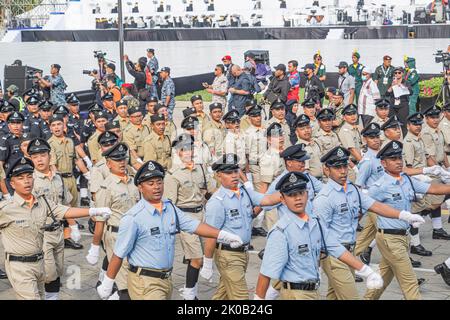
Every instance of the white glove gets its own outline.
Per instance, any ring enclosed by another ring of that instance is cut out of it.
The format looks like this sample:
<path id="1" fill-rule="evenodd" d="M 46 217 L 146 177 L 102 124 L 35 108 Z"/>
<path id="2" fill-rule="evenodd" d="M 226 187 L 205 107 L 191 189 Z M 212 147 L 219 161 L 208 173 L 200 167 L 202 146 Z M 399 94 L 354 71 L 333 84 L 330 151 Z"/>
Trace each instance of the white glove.
<path id="1" fill-rule="evenodd" d="M 433 179 L 431 177 L 424 174 L 419 174 L 421 175 L 414 175 L 413 178 L 425 183 L 430 183 Z"/>
<path id="2" fill-rule="evenodd" d="M 435 166 L 428 167 L 424 167 L 423 170 L 423 174 L 434 175 L 439 175 L 440 171 L 441 171 L 441 167 L 438 165 L 433 165 Z"/>
<path id="3" fill-rule="evenodd" d="M 450 177 L 444 176 L 439 177 L 441 178 L 441 181 L 445 184 L 450 184 Z"/>
<path id="4" fill-rule="evenodd" d="M 110 208 L 105 208 L 105 207 L 103 208 L 90 208 L 89 211 L 89 215 L 92 217 L 98 216 L 102 216 L 103 218 L 108 219 L 111 214 L 111 212 Z"/>
<path id="5" fill-rule="evenodd" d="M 250 180 L 248 181 L 243 184 L 245 188 L 249 190 L 253 190 L 254 189 L 253 184 Z"/>
<path id="6" fill-rule="evenodd" d="M 450 178 L 450 172 L 445 169 L 444 168 L 439 166 L 440 171 L 438 175 L 440 174 L 441 175 L 445 176 L 446 178 Z"/>
<path id="7" fill-rule="evenodd" d="M 260 298 L 255 292 L 253 299 L 254 300 L 265 300 L 267 299 Z M 267 294 L 266 295 L 267 297 Z"/>
<path id="8" fill-rule="evenodd" d="M 72 240 L 78 243 L 81 239 L 81 235 L 79 231 L 78 226 L 79 225 L 75 224 L 69 226 L 71 230 L 71 232 L 70 236 Z"/>
<path id="9" fill-rule="evenodd" d="M 248 181 L 252 182 L 253 181 L 253 177 L 251 173 L 246 173 L 246 178 L 247 176 Z"/>
<path id="10" fill-rule="evenodd" d="M 86 259 L 88 262 L 88 263 L 92 265 L 96 265 L 98 261 L 99 257 L 99 252 L 100 246 L 97 245 L 91 244 L 91 246 L 86 257 Z"/>
<path id="11" fill-rule="evenodd" d="M 223 243 L 228 244 L 233 248 L 237 248 L 243 245 L 243 243 L 242 239 L 238 236 L 229 232 L 222 230 L 219 233 L 217 240 L 218 242 L 222 242 Z"/>
<path id="12" fill-rule="evenodd" d="M 379 273 L 375 272 L 373 269 L 368 266 L 364 264 L 364 266 L 356 273 L 360 276 L 366 278 L 366 287 L 369 289 L 379 289 L 383 287 L 383 280 Z"/>
<path id="13" fill-rule="evenodd" d="M 422 216 L 421 216 L 417 214 L 413 214 L 407 211 L 401 211 L 399 215 L 399 219 L 407 222 L 416 228 L 420 226 L 421 224 L 425 223 L 425 221 Z"/>
<path id="14" fill-rule="evenodd" d="M 204 256 L 203 257 L 203 265 L 200 271 L 200 274 L 202 277 L 210 282 L 212 282 L 213 268 L 213 264 L 212 266 L 213 260 L 212 258 L 208 258 Z"/>
<path id="15" fill-rule="evenodd" d="M 86 156 L 82 158 L 86 164 L 87 168 L 90 169 L 93 167 L 93 164 L 88 156 Z"/>
<path id="16" fill-rule="evenodd" d="M 143 160 L 141 158 L 137 157 L 136 159 L 136 163 L 137 162 L 140 164 L 144 164 Z"/>
<path id="17" fill-rule="evenodd" d="M 84 173 L 83 174 L 84 177 L 89 181 L 90 181 L 91 177 L 89 170 L 88 172 Z"/>
<path id="18" fill-rule="evenodd" d="M 113 287 L 114 281 L 115 280 L 111 279 L 106 275 L 105 275 L 103 280 L 101 284 L 97 288 L 97 292 L 101 299 L 104 300 L 105 300 L 111 295 Z"/>
<path id="19" fill-rule="evenodd" d="M 262 300 L 276 300 L 280 295 L 279 291 L 278 291 L 275 289 L 270 285 L 269 284 L 268 290 L 266 292 L 265 299 L 259 299 Z M 255 292 L 255 297 L 257 296 Z"/>

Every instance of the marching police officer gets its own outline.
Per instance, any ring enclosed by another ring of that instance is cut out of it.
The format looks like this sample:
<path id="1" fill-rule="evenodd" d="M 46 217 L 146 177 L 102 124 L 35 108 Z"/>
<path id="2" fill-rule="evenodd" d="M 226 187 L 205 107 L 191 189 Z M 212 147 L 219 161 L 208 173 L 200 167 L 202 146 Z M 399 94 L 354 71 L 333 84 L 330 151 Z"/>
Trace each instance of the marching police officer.
<path id="1" fill-rule="evenodd" d="M 101 159 L 100 146 L 98 143 L 98 138 L 101 133 L 105 132 L 105 125 L 109 120 L 108 116 L 106 111 L 99 111 L 94 114 L 94 119 L 95 131 L 89 138 L 87 142 L 88 150 L 89 150 L 90 158 L 93 163 L 94 164 Z"/>
<path id="2" fill-rule="evenodd" d="M 333 110 L 325 108 L 318 112 L 317 117 L 319 124 L 320 128 L 315 138 L 315 139 L 319 146 L 321 151 L 321 155 L 324 155 L 334 148 L 341 144 L 337 135 L 333 130 L 333 121 L 335 117 Z"/>
<path id="3" fill-rule="evenodd" d="M 24 116 L 19 112 L 13 112 L 8 116 L 7 121 L 8 125 L 9 133 L 1 137 L 0 142 L 0 163 L 5 169 L 13 163 L 16 159 L 20 159 L 24 155 L 20 150 L 20 140 L 24 132 L 23 130 Z"/>
<path id="4" fill-rule="evenodd" d="M 38 138 L 31 141 L 27 149 L 28 154 L 29 154 L 35 168 L 33 175 L 34 182 L 33 189 L 33 194 L 37 196 L 43 196 L 52 201 L 54 204 L 69 205 L 71 200 L 71 196 L 64 184 L 62 178 L 55 172 L 51 170 L 50 163 L 50 145 L 43 139 Z M 44 241 L 43 245 L 45 276 L 45 300 L 59 300 L 60 279 L 64 272 L 64 237 L 62 225 L 58 223 L 44 232 Z M 51 217 L 48 217 L 46 223 L 50 225 L 54 222 Z"/>
<path id="5" fill-rule="evenodd" d="M 106 274 L 101 285 L 97 289 L 99 295 L 105 300 L 111 293 L 114 282 L 122 264 L 123 259 L 127 258 L 129 264 L 128 281 L 128 292 L 132 300 L 157 300 L 170 299 L 173 287 L 171 277 L 174 259 L 175 243 L 175 236 L 182 231 L 193 233 L 203 237 L 215 238 L 233 248 L 242 246 L 242 241 L 239 236 L 223 230 L 219 230 L 193 218 L 174 206 L 171 202 L 163 197 L 165 172 L 161 165 L 152 161 L 143 164 L 136 174 L 134 182 L 142 196 L 141 200 L 124 215 L 120 222 L 118 235 L 111 260 Z"/>
<path id="6" fill-rule="evenodd" d="M 212 277 L 213 271 L 212 267 L 213 257 L 220 274 L 219 286 L 212 300 L 221 300 L 225 299 L 236 300 L 249 299 L 245 275 L 248 263 L 248 248 L 251 237 L 253 212 L 253 206 L 269 206 L 277 204 L 280 200 L 279 192 L 265 196 L 239 184 L 239 160 L 236 154 L 227 154 L 213 164 L 212 168 L 217 174 L 221 186 L 207 202 L 205 214 L 205 222 L 226 232 L 233 230 L 243 242 L 239 247 L 233 247 L 223 241 L 212 239 L 206 239 L 204 248 L 203 267 L 199 274 L 208 280 Z M 241 174 L 242 178 L 246 176 Z"/>
<path id="7" fill-rule="evenodd" d="M 384 137 L 385 138 L 381 147 L 382 148 L 392 141 L 399 141 L 403 140 L 403 136 L 401 127 L 402 125 L 397 116 L 393 116 L 389 117 L 389 119 L 381 125 L 381 130 L 383 131 Z"/>
<path id="8" fill-rule="evenodd" d="M 150 134 L 143 140 L 143 160 L 147 161 L 151 160 L 160 163 L 166 171 L 171 167 L 172 163 L 172 153 L 171 144 L 169 136 L 164 134 L 166 125 L 165 118 L 162 114 L 159 114 L 151 116 L 151 125 L 152 129 Z"/>
<path id="9" fill-rule="evenodd" d="M 378 288 L 382 286 L 382 280 L 379 274 L 374 272 L 371 268 L 357 260 L 333 235 L 328 229 L 323 221 L 311 210 L 307 210 L 308 194 L 307 187 L 308 177 L 299 172 L 291 172 L 284 175 L 276 185 L 276 190 L 280 191 L 283 205 L 278 208 L 284 213 L 269 234 L 256 288 L 255 299 L 262 300 L 266 295 L 270 279 L 280 279 L 282 283 L 281 296 L 283 300 L 319 300 L 320 273 L 319 264 L 322 250 L 352 268 L 357 270 L 367 278 L 367 288 Z"/>
<path id="10" fill-rule="evenodd" d="M 239 157 L 240 161 L 240 168 L 245 171 L 246 165 L 246 150 L 247 150 L 245 138 L 240 129 L 240 118 L 238 110 L 232 109 L 223 116 L 223 120 L 225 124 L 225 130 L 226 134 L 224 140 L 222 148 L 222 154 L 235 154 Z"/>
<path id="11" fill-rule="evenodd" d="M 173 146 L 178 156 L 178 160 L 169 171 L 170 174 L 165 178 L 164 195 L 170 200 L 182 211 L 199 221 L 203 221 L 204 211 L 204 206 L 207 200 L 216 189 L 216 183 L 203 164 L 195 164 L 193 160 L 194 140 L 192 136 L 188 134 L 182 134 L 174 141 Z M 198 296 L 197 289 L 197 285 L 199 273 L 202 263 L 203 251 L 200 239 L 197 235 L 181 232 L 180 238 L 184 254 L 184 258 L 188 261 L 185 286 L 182 290 L 182 295 L 185 300 L 195 300 Z"/>
<path id="12" fill-rule="evenodd" d="M 423 218 L 418 215 L 414 215 L 408 212 L 402 212 L 376 201 L 367 195 L 363 193 L 353 184 L 347 180 L 348 170 L 348 164 L 350 153 L 351 152 L 340 146 L 334 148 L 321 158 L 324 168 L 325 174 L 330 178 L 316 197 L 313 203 L 314 208 L 325 225 L 341 244 L 348 250 L 353 253 L 356 239 L 356 230 L 359 216 L 364 214 L 369 210 L 375 213 L 388 217 L 401 219 L 412 223 L 417 221 L 424 222 Z M 355 300 L 359 298 L 358 293 L 356 289 L 353 271 L 336 259 L 332 257 L 327 257 L 324 261 L 322 268 L 328 277 L 328 288 L 327 299 L 336 300 L 350 299 Z"/>
<path id="13" fill-rule="evenodd" d="M 193 137 L 194 137 L 194 162 L 196 163 L 203 164 L 209 166 L 212 161 L 212 155 L 209 150 L 210 150 L 209 146 L 205 143 L 201 137 L 201 133 L 199 130 L 199 122 L 196 116 L 189 115 L 181 121 L 181 128 L 183 129 Z"/>
<path id="14" fill-rule="evenodd" d="M 137 170 L 143 163 L 144 151 L 144 147 L 143 143 L 146 137 L 150 135 L 150 131 L 147 127 L 142 124 L 143 117 L 140 108 L 137 106 L 129 107 L 130 124 L 126 128 L 123 133 L 123 140 L 129 147 L 131 155 L 131 165 Z"/>
<path id="15" fill-rule="evenodd" d="M 442 277 L 445 283 L 450 286 L 450 258 L 448 258 L 442 263 L 435 266 L 434 269 L 437 272 L 435 273 L 441 274 Z"/>
<path id="16" fill-rule="evenodd" d="M 120 123 L 120 127 L 122 131 L 128 126 L 130 119 L 129 121 L 128 110 L 128 106 L 127 101 L 126 101 L 122 99 L 116 103 L 117 116 L 115 117 L 114 121 L 118 121 Z M 146 122 L 144 117 L 143 123 L 145 126 Z"/>
<path id="17" fill-rule="evenodd" d="M 377 158 L 381 158 L 381 163 L 385 170 L 383 176 L 374 183 L 369 189 L 369 196 L 400 211 L 399 219 L 377 216 L 377 223 L 378 231 L 376 237 L 377 246 L 382 255 L 381 261 L 379 266 L 381 275 L 384 282 L 383 288 L 380 289 L 368 290 L 363 298 L 368 299 L 378 299 L 395 276 L 406 300 L 421 298 L 417 279 L 411 265 L 410 259 L 408 255 L 408 243 L 407 234 L 410 224 L 415 227 L 424 222 L 423 218 L 417 215 L 421 219 L 405 219 L 405 212 L 411 210 L 412 203 L 416 197 L 415 193 L 428 194 L 446 194 L 450 193 L 450 185 L 430 184 L 422 182 L 414 178 L 410 178 L 403 173 L 403 159 L 402 154 L 403 144 L 398 141 L 391 141 L 377 153 Z"/>
<path id="18" fill-rule="evenodd" d="M 223 107 L 221 103 L 216 103 L 209 104 L 210 116 L 210 121 L 206 122 L 203 127 L 202 133 L 203 137 L 203 141 L 209 146 L 211 154 L 213 158 L 217 158 L 222 156 L 223 143 L 225 136 L 225 128 L 223 122 L 221 121 L 223 114 Z"/>
<path id="19" fill-rule="evenodd" d="M 313 138 L 313 130 L 310 124 L 310 118 L 305 114 L 301 114 L 295 119 L 294 124 L 295 132 L 298 139 L 297 144 L 305 144 L 305 150 L 310 158 L 306 162 L 306 167 L 311 175 L 318 179 L 321 179 L 323 174 L 322 169 L 322 165 L 320 161 L 321 154 L 321 150 L 319 145 L 315 138 Z"/>
<path id="20" fill-rule="evenodd" d="M 109 216 L 110 208 L 71 208 L 55 203 L 44 196 L 36 196 L 32 194 L 34 181 L 33 177 L 34 167 L 32 160 L 22 158 L 14 161 L 9 168 L 6 174 L 14 191 L 13 198 L 0 203 L 0 228 L 2 235 L 2 241 L 6 256 L 5 265 L 9 280 L 15 292 L 17 299 L 35 300 L 44 298 L 44 287 L 45 279 L 43 246 L 44 232 L 51 229 L 53 225 L 47 225 L 46 222 L 49 216 L 56 222 L 62 218 L 72 219 L 90 216 Z"/>

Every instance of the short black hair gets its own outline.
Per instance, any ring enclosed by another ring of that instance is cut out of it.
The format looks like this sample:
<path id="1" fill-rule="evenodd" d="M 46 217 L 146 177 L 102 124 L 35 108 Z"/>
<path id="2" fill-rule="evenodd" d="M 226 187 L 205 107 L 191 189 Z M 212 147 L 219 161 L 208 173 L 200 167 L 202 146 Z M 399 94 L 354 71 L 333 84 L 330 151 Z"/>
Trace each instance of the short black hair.
<path id="1" fill-rule="evenodd" d="M 298 67 L 298 61 L 296 60 L 292 60 L 288 62 L 288 64 L 292 64 L 294 67 Z"/>
<path id="2" fill-rule="evenodd" d="M 110 81 L 115 83 L 115 76 L 110 74 L 111 75 L 106 75 L 105 78 L 106 81 Z"/>
<path id="3" fill-rule="evenodd" d="M 221 69 L 222 73 L 225 73 L 225 68 L 223 64 L 217 64 L 216 67 Z"/>

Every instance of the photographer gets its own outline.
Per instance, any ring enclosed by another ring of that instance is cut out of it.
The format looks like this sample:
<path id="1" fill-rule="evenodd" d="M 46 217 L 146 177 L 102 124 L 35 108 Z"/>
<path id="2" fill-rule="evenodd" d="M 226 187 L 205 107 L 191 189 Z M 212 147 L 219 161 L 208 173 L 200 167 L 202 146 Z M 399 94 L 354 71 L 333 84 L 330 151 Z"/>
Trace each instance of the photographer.
<path id="1" fill-rule="evenodd" d="M 448 68 L 445 73 L 444 81 L 443 94 L 443 103 L 444 105 L 448 103 L 450 103 L 450 68 Z"/>
<path id="2" fill-rule="evenodd" d="M 122 95 L 120 91 L 120 89 L 116 84 L 116 79 L 113 74 L 107 74 L 104 79 L 105 83 L 100 86 L 101 96 L 103 96 L 109 93 L 113 96 L 113 101 L 116 103 L 122 99 Z"/>
<path id="3" fill-rule="evenodd" d="M 36 73 L 35 75 L 37 78 L 38 84 L 43 88 L 50 88 L 50 101 L 56 106 L 65 105 L 65 96 L 64 92 L 67 87 L 67 85 L 64 80 L 60 73 L 61 66 L 58 64 L 52 64 L 50 72 L 52 74 L 43 78 L 41 73 Z"/>
<path id="4" fill-rule="evenodd" d="M 146 85 L 146 78 L 145 69 L 147 61 L 148 60 L 144 57 L 139 58 L 138 63 L 134 63 L 130 61 L 128 55 L 124 55 L 124 59 L 126 67 L 129 73 L 135 78 L 134 85 L 138 91 L 145 89 Z"/>
<path id="5" fill-rule="evenodd" d="M 120 87 L 124 83 L 121 79 L 115 72 L 116 68 L 115 64 L 111 63 L 108 63 L 106 66 L 106 74 L 104 78 L 111 77 L 111 75 L 114 79 L 115 86 Z"/>

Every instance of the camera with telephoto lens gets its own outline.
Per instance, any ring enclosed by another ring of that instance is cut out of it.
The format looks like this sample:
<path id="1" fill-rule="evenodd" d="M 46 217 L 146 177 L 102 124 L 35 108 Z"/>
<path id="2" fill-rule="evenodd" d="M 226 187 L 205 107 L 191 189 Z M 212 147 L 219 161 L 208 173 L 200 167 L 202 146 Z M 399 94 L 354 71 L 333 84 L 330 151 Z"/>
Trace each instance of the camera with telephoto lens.
<path id="1" fill-rule="evenodd" d="M 435 57 L 435 62 L 438 63 L 443 63 L 444 67 L 445 71 L 446 70 L 450 69 L 450 53 L 448 52 L 444 52 L 441 50 L 436 50 L 438 51 L 434 54 L 433 54 Z"/>
<path id="2" fill-rule="evenodd" d="M 90 75 L 91 73 L 95 75 L 99 74 L 98 73 L 98 70 L 94 69 L 95 70 L 84 70 L 83 69 L 82 74 L 86 75 Z"/>
<path id="3" fill-rule="evenodd" d="M 45 232 L 52 232 L 58 230 L 62 225 L 61 221 L 53 221 L 53 222 L 49 224 L 45 224 L 43 228 Z"/>

